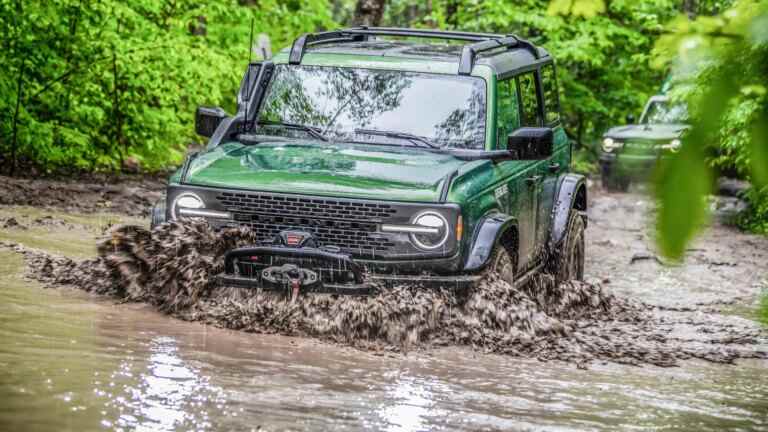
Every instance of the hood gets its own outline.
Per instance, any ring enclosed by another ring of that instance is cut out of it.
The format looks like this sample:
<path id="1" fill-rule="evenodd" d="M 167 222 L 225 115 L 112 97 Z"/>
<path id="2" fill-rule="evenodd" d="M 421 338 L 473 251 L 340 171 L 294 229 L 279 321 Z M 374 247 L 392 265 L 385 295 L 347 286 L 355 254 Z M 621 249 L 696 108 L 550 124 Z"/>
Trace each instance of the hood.
<path id="1" fill-rule="evenodd" d="M 201 154 L 191 162 L 186 183 L 203 186 L 304 194 L 409 201 L 435 202 L 439 200 L 442 185 L 446 177 L 461 165 L 462 161 L 450 155 L 433 152 L 413 147 L 390 147 L 360 144 L 334 143 L 310 141 L 277 141 L 246 145 L 235 142 L 226 143 Z"/>
<path id="2" fill-rule="evenodd" d="M 683 124 L 648 124 L 646 125 L 629 125 L 612 128 L 605 133 L 603 137 L 608 137 L 620 140 L 626 140 L 635 139 L 668 141 L 678 137 L 690 126 Z"/>

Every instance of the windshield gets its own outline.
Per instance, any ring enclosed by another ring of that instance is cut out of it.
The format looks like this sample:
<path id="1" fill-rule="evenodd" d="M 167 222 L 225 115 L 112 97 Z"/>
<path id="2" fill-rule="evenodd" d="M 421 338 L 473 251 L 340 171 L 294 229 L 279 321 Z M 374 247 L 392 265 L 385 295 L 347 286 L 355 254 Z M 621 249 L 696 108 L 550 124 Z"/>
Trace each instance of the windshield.
<path id="1" fill-rule="evenodd" d="M 687 111 L 684 105 L 670 105 L 664 101 L 653 101 L 648 107 L 641 121 L 644 124 L 676 124 L 685 123 L 687 119 Z"/>
<path id="2" fill-rule="evenodd" d="M 259 119 L 257 133 L 288 135 L 307 132 L 309 128 L 327 139 L 336 140 L 420 146 L 483 149 L 485 140 L 485 82 L 482 78 L 408 72 L 331 67 L 277 65 Z"/>

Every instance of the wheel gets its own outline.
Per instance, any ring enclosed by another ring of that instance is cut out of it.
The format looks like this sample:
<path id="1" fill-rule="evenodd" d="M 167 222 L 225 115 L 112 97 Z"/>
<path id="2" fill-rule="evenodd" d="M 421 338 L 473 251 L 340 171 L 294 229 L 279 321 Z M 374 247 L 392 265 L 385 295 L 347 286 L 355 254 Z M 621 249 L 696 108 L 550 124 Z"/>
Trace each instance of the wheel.
<path id="1" fill-rule="evenodd" d="M 575 210 L 571 210 L 565 235 L 557 250 L 550 259 L 549 272 L 554 275 L 557 284 L 571 280 L 583 281 L 584 277 L 585 245 L 585 224 L 582 216 Z"/>
<path id="2" fill-rule="evenodd" d="M 613 171 L 609 165 L 602 165 L 601 178 L 603 186 L 606 190 L 614 192 L 625 192 L 628 190 L 630 182 L 629 178 Z"/>
<path id="3" fill-rule="evenodd" d="M 505 247 L 501 245 L 497 245 L 491 257 L 490 262 L 486 270 L 486 275 L 491 274 L 496 274 L 500 279 L 505 281 L 510 284 L 513 284 L 515 280 L 515 262 L 512 256 Z"/>
<path id="4" fill-rule="evenodd" d="M 166 202 L 164 197 L 156 202 L 152 209 L 151 214 L 151 220 L 150 229 L 153 229 L 157 226 L 165 222 L 166 210 Z"/>

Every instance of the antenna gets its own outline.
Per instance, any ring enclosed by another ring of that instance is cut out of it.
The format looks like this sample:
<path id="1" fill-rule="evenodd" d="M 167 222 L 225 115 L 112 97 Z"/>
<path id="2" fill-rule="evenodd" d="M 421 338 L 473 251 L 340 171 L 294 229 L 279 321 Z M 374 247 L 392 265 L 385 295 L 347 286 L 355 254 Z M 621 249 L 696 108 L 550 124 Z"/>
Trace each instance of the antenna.
<path id="1" fill-rule="evenodd" d="M 245 106 L 245 111 L 244 128 L 247 128 L 249 120 L 248 113 L 248 109 L 250 102 L 251 69 L 253 40 L 254 24 L 254 18 L 252 17 L 250 29 L 249 43 L 248 48 L 248 60 L 245 84 L 245 94 L 244 98 Z"/>

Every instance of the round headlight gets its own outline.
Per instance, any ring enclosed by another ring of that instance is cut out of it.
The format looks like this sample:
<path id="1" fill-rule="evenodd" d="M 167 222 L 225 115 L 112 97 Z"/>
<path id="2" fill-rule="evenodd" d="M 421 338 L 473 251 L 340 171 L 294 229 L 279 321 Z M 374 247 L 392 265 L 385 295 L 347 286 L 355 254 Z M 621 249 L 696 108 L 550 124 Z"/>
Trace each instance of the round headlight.
<path id="1" fill-rule="evenodd" d="M 674 139 L 670 142 L 669 146 L 670 150 L 674 152 L 678 151 L 680 148 L 682 144 L 681 140 L 679 139 Z"/>
<path id="2" fill-rule="evenodd" d="M 439 213 L 431 211 L 427 211 L 420 214 L 413 219 L 413 224 L 425 228 L 424 232 L 412 233 L 411 238 L 412 242 L 421 249 L 432 250 L 439 248 L 445 244 L 449 236 L 448 224 L 445 218 Z"/>
<path id="3" fill-rule="evenodd" d="M 178 212 L 180 208 L 193 209 L 199 209 L 204 208 L 204 204 L 201 198 L 193 193 L 187 192 L 179 195 L 173 202 L 171 209 L 171 215 L 174 220 L 178 219 Z"/>
<path id="4" fill-rule="evenodd" d="M 618 142 L 613 139 L 609 137 L 603 139 L 602 146 L 603 150 L 607 152 L 611 152 L 612 151 L 616 148 L 618 148 L 622 146 L 622 142 Z"/>

